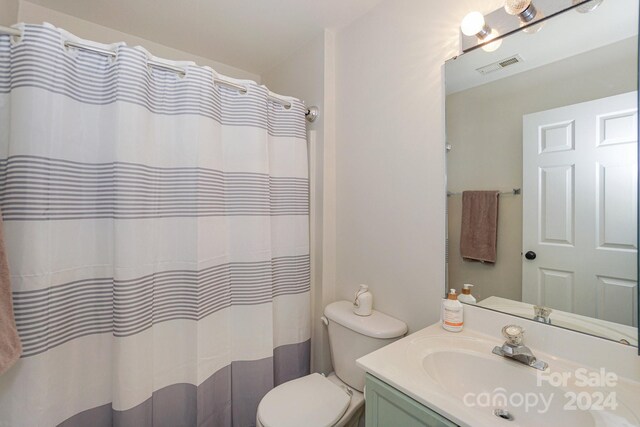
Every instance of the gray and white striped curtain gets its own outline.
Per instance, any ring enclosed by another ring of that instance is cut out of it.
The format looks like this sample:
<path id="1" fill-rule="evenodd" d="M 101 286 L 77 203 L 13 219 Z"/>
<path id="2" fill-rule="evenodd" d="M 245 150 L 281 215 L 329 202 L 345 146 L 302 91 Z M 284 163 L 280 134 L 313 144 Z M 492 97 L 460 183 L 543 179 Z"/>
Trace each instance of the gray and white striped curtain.
<path id="1" fill-rule="evenodd" d="M 24 350 L 20 361 L 0 379 L 0 426 L 22 427 L 179 426 L 253 426 L 257 403 L 276 384 L 309 373 L 310 310 L 307 147 L 303 103 L 292 98 L 290 110 L 268 101 L 268 89 L 247 81 L 234 81 L 247 87 L 247 94 L 213 85 L 214 71 L 191 63 L 170 63 L 185 68 L 185 75 L 148 66 L 149 54 L 143 49 L 120 45 L 94 45 L 117 52 L 116 58 L 64 45 L 77 38 L 48 24 L 21 26 L 25 35 L 17 41 L 0 35 L 0 200 L 13 285 L 16 319 Z"/>

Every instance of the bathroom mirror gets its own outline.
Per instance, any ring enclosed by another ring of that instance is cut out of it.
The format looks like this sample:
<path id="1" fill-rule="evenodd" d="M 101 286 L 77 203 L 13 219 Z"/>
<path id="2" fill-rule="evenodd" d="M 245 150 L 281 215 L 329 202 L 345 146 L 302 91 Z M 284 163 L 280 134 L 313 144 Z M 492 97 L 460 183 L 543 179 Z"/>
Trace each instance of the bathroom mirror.
<path id="1" fill-rule="evenodd" d="M 638 346 L 637 227 L 637 164 L 638 117 L 637 112 L 638 0 L 593 0 L 591 6 L 573 7 L 543 21 L 535 27 L 517 31 L 501 39 L 500 47 L 490 52 L 478 47 L 446 62 L 447 201 L 448 219 L 447 287 L 460 291 L 465 283 L 473 284 L 472 293 L 479 306 L 531 319 L 535 316 L 534 306 L 551 308 L 550 314 L 538 309 L 536 320 L 631 345 Z M 466 223 L 491 230 L 497 224 L 496 254 L 495 263 L 463 260 L 460 248 L 463 217 Z M 498 191 L 497 222 L 469 206 L 463 211 L 463 191 Z"/>

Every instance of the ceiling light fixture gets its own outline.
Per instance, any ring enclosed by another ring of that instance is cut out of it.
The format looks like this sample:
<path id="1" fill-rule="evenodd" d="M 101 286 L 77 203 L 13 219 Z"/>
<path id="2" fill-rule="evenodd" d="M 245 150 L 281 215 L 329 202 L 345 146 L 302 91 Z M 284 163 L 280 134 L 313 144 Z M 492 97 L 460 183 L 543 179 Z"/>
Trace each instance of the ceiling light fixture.
<path id="1" fill-rule="evenodd" d="M 510 15 L 517 16 L 522 23 L 526 23 L 530 22 L 537 17 L 537 11 L 531 0 L 506 0 L 504 7 L 505 11 Z"/>
<path id="2" fill-rule="evenodd" d="M 467 14 L 463 19 L 460 27 L 463 34 L 467 36 L 474 36 L 478 38 L 479 43 L 484 43 L 482 49 L 488 52 L 494 51 L 500 47 L 503 40 L 499 39 L 489 43 L 488 42 L 499 37 L 500 33 L 486 24 L 484 17 L 480 12 L 475 11 Z"/>
<path id="3" fill-rule="evenodd" d="M 538 32 L 542 27 L 544 23 L 539 23 L 535 25 L 530 25 L 534 19 L 540 20 L 544 18 L 544 14 L 536 9 L 531 0 L 506 0 L 504 10 L 510 15 L 517 16 L 520 20 L 520 27 L 525 27 L 523 31 L 530 34 Z"/>
<path id="4" fill-rule="evenodd" d="M 491 28 L 486 25 L 484 17 L 480 12 L 475 11 L 467 14 L 463 19 L 461 23 L 461 30 L 464 35 L 469 36 L 476 36 L 480 40 L 484 40 L 491 32 Z"/>

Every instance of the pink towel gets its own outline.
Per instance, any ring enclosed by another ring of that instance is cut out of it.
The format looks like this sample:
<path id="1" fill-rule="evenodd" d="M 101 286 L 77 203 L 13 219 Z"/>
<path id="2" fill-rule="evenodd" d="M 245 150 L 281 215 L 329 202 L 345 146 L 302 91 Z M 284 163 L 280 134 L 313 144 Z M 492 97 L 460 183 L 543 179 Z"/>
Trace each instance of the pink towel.
<path id="1" fill-rule="evenodd" d="M 499 191 L 464 191 L 462 197 L 462 218 L 460 242 L 460 249 L 463 259 L 471 261 L 478 261 L 490 263 L 496 263 L 497 241 L 498 199 L 499 195 Z"/>
<path id="2" fill-rule="evenodd" d="M 22 349 L 21 342 L 17 332 L 13 310 L 12 295 L 10 276 L 4 242 L 4 234 L 2 224 L 1 213 L 0 216 L 0 375 L 7 370 L 19 359 Z"/>

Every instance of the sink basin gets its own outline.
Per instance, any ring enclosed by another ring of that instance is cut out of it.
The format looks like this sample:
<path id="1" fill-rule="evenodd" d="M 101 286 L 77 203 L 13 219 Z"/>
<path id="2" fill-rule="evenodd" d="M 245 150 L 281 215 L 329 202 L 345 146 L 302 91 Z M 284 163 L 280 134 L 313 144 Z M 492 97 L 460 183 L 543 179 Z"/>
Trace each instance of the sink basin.
<path id="1" fill-rule="evenodd" d="M 546 382 L 537 387 L 536 371 L 532 368 L 517 366 L 513 363 L 505 363 L 495 357 L 490 358 L 472 354 L 454 351 L 438 351 L 430 354 L 423 359 L 423 368 L 432 379 L 444 390 L 453 397 L 460 400 L 463 404 L 476 405 L 477 410 L 492 414 L 495 409 L 506 410 L 520 426 L 561 426 L 574 425 L 584 427 L 596 427 L 594 417 L 587 411 L 564 411 L 563 407 L 565 403 L 564 392 Z M 515 405 L 509 403 L 509 399 L 515 399 Z M 515 395 L 522 396 L 523 402 L 520 406 L 520 398 Z"/>
<path id="2" fill-rule="evenodd" d="M 584 377 L 611 374 L 618 368 L 608 363 L 608 371 L 599 371 L 568 359 L 553 356 L 531 348 L 535 355 L 550 365 L 544 372 L 492 353 L 493 348 L 502 344 L 502 339 L 467 330 L 454 334 L 445 331 L 438 325 L 433 325 L 357 360 L 358 366 L 413 399 L 463 427 L 557 427 L 640 427 L 640 383 L 630 377 L 619 377 L 613 383 L 583 385 L 576 373 L 581 372 Z M 553 382 L 567 373 L 571 374 L 565 381 Z M 571 339 L 594 339 L 578 334 Z M 636 362 L 634 354 L 631 363 Z"/>
<path id="3" fill-rule="evenodd" d="M 410 361 L 420 367 L 430 381 L 443 393 L 444 397 L 478 414 L 493 420 L 495 425 L 531 427 L 547 426 L 614 427 L 640 426 L 640 421 L 617 392 L 617 388 L 577 386 L 574 373 L 576 368 L 550 363 L 550 368 L 543 372 L 509 359 L 492 354 L 493 344 L 483 340 L 455 337 L 432 336 L 414 340 L 407 346 L 407 354 Z M 581 393 L 589 396 L 581 398 L 581 405 L 588 398 L 593 401 L 600 399 L 599 394 L 606 398 L 612 392 L 617 404 L 614 410 L 611 399 L 602 409 L 594 410 L 580 409 L 575 401 L 575 410 L 564 408 L 568 404 L 573 407 L 570 395 Z M 548 380 L 554 372 L 571 372 L 573 377 L 567 379 L 566 384 L 554 386 Z M 499 417 L 496 411 L 502 411 L 503 417 Z"/>

